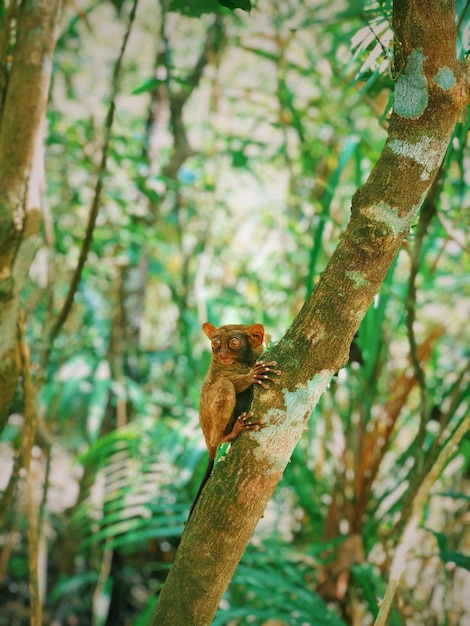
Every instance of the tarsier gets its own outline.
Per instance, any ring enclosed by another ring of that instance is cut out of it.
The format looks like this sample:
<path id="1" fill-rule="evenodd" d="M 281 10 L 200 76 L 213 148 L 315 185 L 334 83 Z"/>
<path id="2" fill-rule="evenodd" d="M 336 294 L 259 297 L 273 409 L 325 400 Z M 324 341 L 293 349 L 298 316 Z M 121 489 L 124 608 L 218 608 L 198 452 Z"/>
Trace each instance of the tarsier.
<path id="1" fill-rule="evenodd" d="M 201 493 L 212 471 L 219 444 L 234 440 L 242 431 L 258 431 L 264 424 L 263 420 L 252 420 L 253 412 L 248 412 L 252 396 L 252 385 L 257 384 L 268 389 L 268 382 L 277 383 L 273 375 L 279 375 L 280 371 L 272 368 L 278 364 L 274 361 L 267 363 L 257 360 L 263 351 L 264 329 L 261 324 L 245 325 L 225 325 L 218 328 L 207 322 L 202 325 L 203 331 L 211 341 L 212 357 L 210 368 L 204 380 L 200 396 L 199 417 L 209 456 L 208 466 L 190 511 L 189 520 Z"/>

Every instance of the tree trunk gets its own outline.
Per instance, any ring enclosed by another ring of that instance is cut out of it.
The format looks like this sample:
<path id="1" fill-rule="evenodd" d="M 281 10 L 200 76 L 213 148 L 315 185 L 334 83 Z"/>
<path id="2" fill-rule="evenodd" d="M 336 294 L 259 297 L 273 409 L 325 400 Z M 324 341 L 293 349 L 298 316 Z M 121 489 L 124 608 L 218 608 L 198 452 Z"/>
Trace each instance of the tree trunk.
<path id="1" fill-rule="evenodd" d="M 40 0 L 36 2 L 22 2 L 16 14 L 10 7 L 4 14 L 0 37 L 1 43 L 0 48 L 6 50 L 12 32 L 17 32 L 11 69 L 8 69 L 9 58 L 6 54 L 1 60 L 5 64 L 0 69 L 0 85 L 3 90 L 0 135 L 0 432 L 4 427 L 19 375 L 20 361 L 17 337 L 17 325 L 21 290 L 37 245 L 40 216 L 37 169 L 33 168 L 33 156 L 36 149 L 40 152 L 40 130 L 46 107 L 61 0 Z M 15 7 L 17 3 L 10 3 L 11 7 Z"/>
<path id="2" fill-rule="evenodd" d="M 279 385 L 266 390 L 256 388 L 252 408 L 257 418 L 262 417 L 268 426 L 258 433 L 243 434 L 235 443 L 226 457 L 219 462 L 203 493 L 183 536 L 173 565 L 149 624 L 153 626 L 203 626 L 211 623 L 222 596 L 273 491 L 283 472 L 304 429 L 310 414 L 335 372 L 347 363 L 350 344 L 366 312 L 386 275 L 392 261 L 415 219 L 443 159 L 455 125 L 469 101 L 470 90 L 468 66 L 460 65 L 455 56 L 456 40 L 455 15 L 452 2 L 439 1 L 424 3 L 417 0 L 396 0 L 394 6 L 394 29 L 399 48 L 395 57 L 404 61 L 396 82 L 394 111 L 391 117 L 388 138 L 381 155 L 368 180 L 353 196 L 351 219 L 324 273 L 285 337 L 264 358 L 276 360 L 282 372 Z"/>

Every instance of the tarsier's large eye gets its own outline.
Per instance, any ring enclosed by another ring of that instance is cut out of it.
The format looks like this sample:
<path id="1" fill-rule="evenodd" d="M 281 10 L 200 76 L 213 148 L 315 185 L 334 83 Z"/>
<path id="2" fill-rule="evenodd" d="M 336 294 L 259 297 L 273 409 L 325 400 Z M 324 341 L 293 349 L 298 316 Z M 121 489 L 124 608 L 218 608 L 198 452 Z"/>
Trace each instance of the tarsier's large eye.
<path id="1" fill-rule="evenodd" d="M 240 348 L 241 344 L 241 343 L 240 339 L 236 337 L 233 337 L 229 340 L 228 345 L 232 350 L 237 350 Z"/>
<path id="2" fill-rule="evenodd" d="M 213 350 L 220 348 L 221 344 L 220 340 L 216 338 L 214 340 L 213 338 L 211 345 L 212 345 L 212 349 L 215 349 Z"/>

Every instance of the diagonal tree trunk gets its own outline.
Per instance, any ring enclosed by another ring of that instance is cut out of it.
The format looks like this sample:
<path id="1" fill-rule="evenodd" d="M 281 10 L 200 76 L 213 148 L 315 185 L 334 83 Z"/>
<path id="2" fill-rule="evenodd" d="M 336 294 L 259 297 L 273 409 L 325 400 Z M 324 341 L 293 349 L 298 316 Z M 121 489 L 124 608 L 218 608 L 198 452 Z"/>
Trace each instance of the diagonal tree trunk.
<path id="1" fill-rule="evenodd" d="M 17 8 L 17 2 L 11 2 L 9 8 L 3 15 L 0 37 L 0 53 L 12 46 L 10 70 L 10 55 L 3 54 L 0 60 L 4 64 L 0 69 L 0 86 L 2 93 L 0 128 L 0 432 L 4 426 L 17 383 L 20 369 L 20 358 L 17 337 L 17 326 L 21 290 L 37 245 L 40 219 L 38 170 L 33 165 L 35 153 L 40 155 L 41 147 L 40 128 L 45 115 L 61 0 L 41 0 L 34 2 L 23 0 Z"/>
<path id="2" fill-rule="evenodd" d="M 268 390 L 255 389 L 252 408 L 257 418 L 263 417 L 268 426 L 258 433 L 245 434 L 235 443 L 224 461 L 219 462 L 203 493 L 183 536 L 176 558 L 150 621 L 150 626 L 203 626 L 211 623 L 221 598 L 273 491 L 306 425 L 306 421 L 335 372 L 346 364 L 350 345 L 359 325 L 386 275 L 392 261 L 415 219 L 438 170 L 455 126 L 470 100 L 470 79 L 468 65 L 459 64 L 455 54 L 456 42 L 455 12 L 452 2 L 441 0 L 425 3 L 418 0 L 395 0 L 393 21 L 396 43 L 395 57 L 398 62 L 394 111 L 391 117 L 388 138 L 381 155 L 368 180 L 353 196 L 351 219 L 324 273 L 285 337 L 265 358 L 277 360 L 282 372 L 279 385 Z"/>

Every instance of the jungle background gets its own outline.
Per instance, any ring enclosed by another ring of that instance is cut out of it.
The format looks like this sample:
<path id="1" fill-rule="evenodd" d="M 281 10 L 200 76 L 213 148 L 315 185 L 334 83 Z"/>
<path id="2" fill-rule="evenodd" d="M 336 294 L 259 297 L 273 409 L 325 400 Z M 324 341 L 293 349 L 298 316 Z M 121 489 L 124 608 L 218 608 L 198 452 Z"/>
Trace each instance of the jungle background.
<path id="1" fill-rule="evenodd" d="M 386 2 L 259 1 L 251 14 L 225 10 L 210 2 L 140 0 L 133 20 L 134 3 L 126 0 L 65 3 L 54 61 L 44 140 L 41 239 L 23 293 L 20 329 L 24 368 L 8 421 L 0 436 L 0 626 L 30 624 L 30 569 L 36 567 L 45 624 L 79 626 L 145 624 L 168 570 L 207 459 L 197 413 L 199 390 L 211 356 L 200 323 L 263 323 L 273 342 L 283 336 L 328 260 L 349 217 L 351 196 L 367 177 L 384 144 L 393 91 L 391 4 Z M 444 463 L 441 454 L 469 413 L 470 261 L 468 117 L 459 124 L 436 184 L 355 339 L 349 365 L 341 370 L 319 404 L 223 600 L 214 625 L 372 625 L 388 579 L 394 535 L 406 521 L 413 498 L 426 475 L 437 476 L 429 496 L 421 507 L 421 519 L 390 625 L 470 625 L 470 436 L 466 436 Z M 469 50 L 470 10 L 462 1 L 457 6 L 460 59 Z M 27 407 L 33 404 L 37 423 L 35 439 L 28 441 Z M 82 255 L 87 259 L 74 289 L 74 278 Z M 63 312 L 71 292 L 74 304 Z"/>

